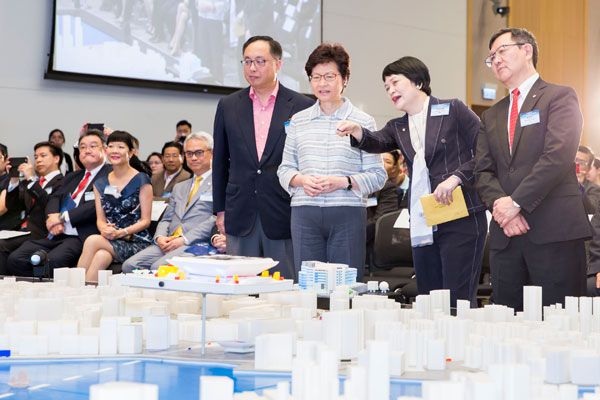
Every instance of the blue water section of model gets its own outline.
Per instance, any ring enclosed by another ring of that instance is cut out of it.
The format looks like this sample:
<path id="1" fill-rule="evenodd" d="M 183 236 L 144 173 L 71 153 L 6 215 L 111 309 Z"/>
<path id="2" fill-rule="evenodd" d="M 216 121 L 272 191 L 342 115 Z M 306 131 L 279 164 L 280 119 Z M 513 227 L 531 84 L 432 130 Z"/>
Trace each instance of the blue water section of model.
<path id="1" fill-rule="evenodd" d="M 96 384 L 117 381 L 125 381 L 158 384 L 160 400 L 198 400 L 200 375 L 227 376 L 235 380 L 235 392 L 256 391 L 260 393 L 263 389 L 274 388 L 278 381 L 291 381 L 290 373 L 271 373 L 235 370 L 235 365 L 179 361 L 163 359 L 111 359 L 13 360 L 0 361 L 0 398 L 39 400 L 57 399 L 64 400 L 83 400 L 89 398 L 89 386 Z M 391 400 L 401 395 L 419 396 L 421 392 L 421 384 L 416 381 L 406 381 L 394 380 L 391 384 Z M 26 387 L 18 388 L 8 383 L 17 384 Z"/>
<path id="2" fill-rule="evenodd" d="M 276 373 L 236 370 L 234 365 L 162 359 L 135 359 L 114 358 L 108 359 L 14 360 L 0 360 L 0 400 L 7 398 L 18 400 L 87 400 L 89 396 L 89 386 L 96 384 L 117 381 L 125 381 L 155 384 L 159 386 L 159 400 L 198 400 L 199 392 L 200 376 L 228 376 L 235 381 L 235 392 L 254 391 L 261 393 L 263 389 L 274 388 L 278 381 L 291 381 L 290 373 Z M 395 400 L 399 396 L 421 396 L 421 381 L 392 379 L 390 386 L 390 399 Z M 579 394 L 582 398 L 584 393 L 593 393 L 594 387 L 580 387 Z"/>

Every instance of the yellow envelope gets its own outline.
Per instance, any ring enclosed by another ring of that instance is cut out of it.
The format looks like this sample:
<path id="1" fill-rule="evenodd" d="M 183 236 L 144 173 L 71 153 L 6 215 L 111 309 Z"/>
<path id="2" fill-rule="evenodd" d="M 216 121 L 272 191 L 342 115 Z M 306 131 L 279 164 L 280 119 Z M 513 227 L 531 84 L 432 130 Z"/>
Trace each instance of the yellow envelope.
<path id="1" fill-rule="evenodd" d="M 431 226 L 440 224 L 462 218 L 468 216 L 468 212 L 461 187 L 459 184 L 452 193 L 453 202 L 449 205 L 445 205 L 436 201 L 433 194 L 422 196 L 420 199 L 427 225 Z"/>

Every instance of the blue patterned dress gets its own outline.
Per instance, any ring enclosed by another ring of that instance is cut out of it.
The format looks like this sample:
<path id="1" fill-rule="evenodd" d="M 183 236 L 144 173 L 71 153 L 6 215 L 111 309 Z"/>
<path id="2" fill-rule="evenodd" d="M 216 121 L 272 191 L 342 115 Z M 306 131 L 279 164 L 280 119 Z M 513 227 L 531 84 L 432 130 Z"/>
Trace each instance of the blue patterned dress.
<path id="1" fill-rule="evenodd" d="M 120 196 L 115 196 L 111 193 L 116 191 L 109 186 L 108 175 L 97 179 L 94 185 L 99 192 L 102 206 L 108 223 L 113 223 L 117 229 L 122 229 L 137 223 L 141 218 L 140 191 L 141 186 L 151 184 L 149 177 L 145 174 L 140 172 L 131 179 L 120 192 Z M 137 233 L 133 234 L 127 239 L 122 239 L 110 240 L 116 255 L 115 262 L 122 262 L 152 244 L 152 238 L 148 230 L 145 229 Z"/>

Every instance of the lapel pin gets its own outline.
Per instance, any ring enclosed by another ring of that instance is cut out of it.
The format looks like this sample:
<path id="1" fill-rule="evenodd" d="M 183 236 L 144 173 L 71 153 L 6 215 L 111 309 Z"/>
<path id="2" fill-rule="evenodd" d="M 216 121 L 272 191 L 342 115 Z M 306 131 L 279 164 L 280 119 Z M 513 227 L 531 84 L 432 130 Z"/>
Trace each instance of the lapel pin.
<path id="1" fill-rule="evenodd" d="M 532 98 L 534 98 L 538 95 L 535 94 L 533 94 Z"/>

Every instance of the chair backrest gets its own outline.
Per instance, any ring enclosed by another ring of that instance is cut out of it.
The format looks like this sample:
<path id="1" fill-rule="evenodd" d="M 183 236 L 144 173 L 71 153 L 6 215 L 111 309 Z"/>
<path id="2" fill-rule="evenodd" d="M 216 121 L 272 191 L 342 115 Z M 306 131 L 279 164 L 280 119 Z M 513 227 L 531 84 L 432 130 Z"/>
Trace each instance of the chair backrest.
<path id="1" fill-rule="evenodd" d="M 401 228 L 394 228 L 394 224 L 402 210 L 399 210 L 382 215 L 376 222 L 375 231 L 375 236 L 373 246 L 372 263 L 374 267 L 381 269 L 389 269 L 397 267 L 413 267 L 411 244 L 409 229 Z"/>

